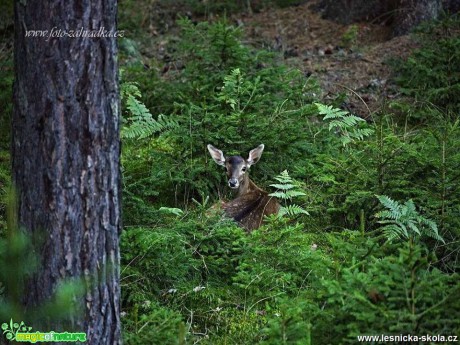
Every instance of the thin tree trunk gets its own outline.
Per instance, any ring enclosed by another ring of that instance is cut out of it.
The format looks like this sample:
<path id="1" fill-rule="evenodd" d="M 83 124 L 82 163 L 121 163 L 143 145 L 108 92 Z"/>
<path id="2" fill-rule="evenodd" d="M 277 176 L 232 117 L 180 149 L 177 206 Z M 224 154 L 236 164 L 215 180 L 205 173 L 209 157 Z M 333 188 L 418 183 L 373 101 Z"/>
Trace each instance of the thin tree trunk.
<path id="1" fill-rule="evenodd" d="M 39 262 L 39 268 L 26 284 L 24 302 L 25 312 L 51 298 L 61 280 L 72 277 L 83 279 L 86 290 L 85 295 L 75 297 L 83 312 L 72 320 L 72 329 L 87 333 L 88 344 L 121 344 L 119 309 L 119 235 L 121 227 L 119 153 L 119 108 L 116 37 L 110 37 L 36 37 L 26 37 L 26 30 L 61 30 L 59 35 L 70 30 L 116 30 L 117 0 L 78 1 L 17 0 L 15 4 L 15 65 L 14 108 L 12 134 L 13 179 L 18 192 L 19 206 L 18 211 L 19 225 L 40 241 L 34 241 L 34 250 Z"/>

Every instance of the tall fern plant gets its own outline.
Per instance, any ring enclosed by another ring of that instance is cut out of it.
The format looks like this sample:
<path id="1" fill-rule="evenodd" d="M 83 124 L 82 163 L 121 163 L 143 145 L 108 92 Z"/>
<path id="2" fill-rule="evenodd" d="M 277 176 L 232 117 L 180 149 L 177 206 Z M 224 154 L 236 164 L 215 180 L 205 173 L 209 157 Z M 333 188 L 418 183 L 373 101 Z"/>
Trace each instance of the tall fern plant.
<path id="1" fill-rule="evenodd" d="M 385 225 L 381 228 L 385 236 L 390 242 L 399 239 L 406 239 L 413 240 L 425 236 L 433 238 L 444 243 L 444 239 L 439 235 L 436 223 L 431 220 L 424 217 L 417 212 L 414 202 L 409 200 L 402 204 L 384 195 L 378 195 L 377 197 L 380 202 L 386 209 L 377 213 L 376 217 L 380 219 L 379 223 Z"/>
<path id="2" fill-rule="evenodd" d="M 121 137 L 124 139 L 143 139 L 155 134 L 178 126 L 177 122 L 171 118 L 161 114 L 155 120 L 152 115 L 141 99 L 142 95 L 136 82 L 121 82 L 121 98 L 123 110 L 122 116 L 123 124 L 121 132 Z"/>
<path id="3" fill-rule="evenodd" d="M 364 139 L 374 133 L 373 129 L 368 127 L 365 120 L 346 111 L 331 107 L 333 106 L 315 103 L 318 109 L 319 114 L 323 116 L 323 120 L 329 124 L 329 131 L 337 133 L 339 136 L 343 146 L 345 146 L 355 141 Z"/>
<path id="4" fill-rule="evenodd" d="M 298 205 L 294 204 L 287 204 L 288 202 L 292 202 L 293 198 L 306 195 L 305 193 L 301 191 L 299 186 L 294 179 L 289 176 L 287 169 L 274 178 L 279 182 L 269 186 L 276 188 L 278 190 L 268 195 L 275 197 L 284 202 L 283 207 L 282 205 L 278 214 L 281 217 L 285 215 L 290 216 L 295 216 L 300 214 L 304 214 L 309 215 L 309 214 L 305 209 Z"/>

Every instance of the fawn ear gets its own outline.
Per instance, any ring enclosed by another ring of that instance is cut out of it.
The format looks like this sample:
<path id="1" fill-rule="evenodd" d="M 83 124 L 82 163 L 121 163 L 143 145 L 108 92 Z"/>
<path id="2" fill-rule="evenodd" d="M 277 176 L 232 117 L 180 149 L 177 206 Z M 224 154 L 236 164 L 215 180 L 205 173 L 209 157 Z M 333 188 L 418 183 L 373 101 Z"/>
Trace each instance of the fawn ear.
<path id="1" fill-rule="evenodd" d="M 264 144 L 262 144 L 260 145 L 254 149 L 249 152 L 249 156 L 247 160 L 247 162 L 249 166 L 253 165 L 257 163 L 261 157 L 262 153 L 264 149 Z"/>
<path id="2" fill-rule="evenodd" d="M 222 151 L 209 144 L 208 146 L 207 144 L 207 148 L 212 158 L 218 165 L 225 166 L 225 159 L 224 155 Z"/>

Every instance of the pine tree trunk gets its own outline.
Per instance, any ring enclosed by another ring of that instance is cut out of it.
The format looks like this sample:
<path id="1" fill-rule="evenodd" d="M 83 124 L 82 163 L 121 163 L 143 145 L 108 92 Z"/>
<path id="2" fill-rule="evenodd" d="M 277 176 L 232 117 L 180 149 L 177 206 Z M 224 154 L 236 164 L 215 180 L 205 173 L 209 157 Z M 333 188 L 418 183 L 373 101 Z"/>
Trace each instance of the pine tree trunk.
<path id="1" fill-rule="evenodd" d="M 119 133 L 120 117 L 118 87 L 116 37 L 25 37 L 27 30 L 60 30 L 59 36 L 66 30 L 116 30 L 117 0 L 78 1 L 15 0 L 15 64 L 14 109 L 12 131 L 13 180 L 17 189 L 19 206 L 18 211 L 19 223 L 24 230 L 40 240 L 34 242 L 34 251 L 39 263 L 37 271 L 26 283 L 24 302 L 26 312 L 50 298 L 61 280 L 73 277 L 83 279 L 86 291 L 84 295 L 75 297 L 83 312 L 72 319 L 72 329 L 87 333 L 88 344 L 120 344 L 119 234 L 121 229 L 119 156 L 120 152 Z M 59 327 L 53 320 L 50 315 L 51 326 Z M 71 331 L 66 329 L 54 331 Z"/>

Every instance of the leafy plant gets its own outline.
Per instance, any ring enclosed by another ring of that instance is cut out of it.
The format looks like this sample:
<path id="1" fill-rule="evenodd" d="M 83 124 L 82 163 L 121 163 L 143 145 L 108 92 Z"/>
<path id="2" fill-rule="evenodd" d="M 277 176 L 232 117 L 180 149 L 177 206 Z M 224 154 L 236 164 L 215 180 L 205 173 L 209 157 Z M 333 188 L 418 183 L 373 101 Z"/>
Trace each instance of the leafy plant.
<path id="1" fill-rule="evenodd" d="M 358 38 L 359 29 L 358 25 L 355 24 L 351 24 L 347 29 L 342 36 L 341 41 L 342 41 L 342 45 L 347 48 L 351 48 L 354 44 L 355 45 Z"/>
<path id="2" fill-rule="evenodd" d="M 172 119 L 164 115 L 160 114 L 156 120 L 152 116 L 150 112 L 140 99 L 142 96 L 137 84 L 134 82 L 123 82 L 121 85 L 121 90 L 120 94 L 122 103 L 125 107 L 123 121 L 123 126 L 121 132 L 121 137 L 127 139 L 143 139 L 160 132 L 177 126 L 177 123 Z"/>
<path id="3" fill-rule="evenodd" d="M 285 202 L 290 201 L 294 198 L 300 196 L 305 196 L 306 194 L 299 189 L 298 183 L 291 178 L 286 169 L 282 173 L 273 178 L 280 183 L 272 184 L 270 186 L 278 189 L 278 191 L 268 194 Z M 288 205 L 283 205 L 280 209 L 278 215 L 281 217 L 285 215 L 292 216 L 303 214 L 310 215 L 307 211 L 300 206 L 295 204 Z"/>
<path id="4" fill-rule="evenodd" d="M 444 329 L 446 333 L 455 333 L 459 326 L 458 318 L 449 316 L 452 312 L 456 315 L 455 309 L 459 303 L 457 297 L 460 287 L 457 275 L 446 275 L 431 265 L 432 258 L 422 246 L 405 241 L 395 254 L 377 255 L 367 256 L 364 262 L 358 262 L 354 265 L 341 268 L 337 279 L 325 279 L 321 282 L 327 290 L 325 297 L 328 305 L 327 310 L 333 310 L 336 325 L 328 337 L 337 339 L 340 343 L 356 343 L 356 335 L 371 334 L 381 334 L 387 332 L 398 334 L 403 333 L 426 334 L 431 329 Z"/>
<path id="5" fill-rule="evenodd" d="M 317 84 L 297 71 L 286 67 L 279 56 L 243 45 L 241 29 L 223 21 L 196 24 L 189 20 L 181 20 L 180 38 L 166 47 L 171 59 L 166 65 L 148 69 L 138 66 L 127 66 L 128 80 L 139 82 L 146 108 L 157 114 L 166 114 L 178 124 L 139 140 L 125 139 L 123 150 L 124 216 L 125 230 L 122 236 L 122 307 L 127 341 L 132 344 L 149 342 L 149 337 L 158 343 L 243 344 L 307 344 L 356 343 L 356 335 L 388 333 L 458 333 L 458 292 L 459 184 L 459 124 L 450 108 L 438 105 L 423 108 L 428 122 L 412 116 L 421 108 L 409 103 L 403 108 L 383 108 L 368 121 L 331 106 L 316 104 Z M 205 145 L 216 144 L 227 154 L 243 154 L 263 141 L 267 148 L 253 175 L 267 187 L 275 175 L 274 194 L 283 204 L 284 217 L 270 217 L 263 226 L 249 234 L 208 210 L 217 196 L 225 198 L 221 174 L 210 162 Z M 289 208 L 292 202 L 301 199 L 299 209 Z M 287 216 L 298 216 L 292 223 Z M 303 212 L 308 204 L 309 217 Z M 425 242 L 428 236 L 438 240 Z M 318 113 L 325 121 L 317 121 Z"/>
<path id="6" fill-rule="evenodd" d="M 124 338 L 124 342 L 131 345 L 136 344 L 160 344 L 169 345 L 184 344 L 186 333 L 185 325 L 181 314 L 168 308 L 162 307 L 155 302 L 145 301 L 142 305 L 137 304 L 129 313 L 123 312 Z"/>
<path id="7" fill-rule="evenodd" d="M 220 146 L 227 154 L 248 152 L 257 143 L 264 143 L 267 148 L 265 155 L 267 159 L 276 155 L 279 159 L 275 164 L 267 164 L 267 160 L 261 161 L 256 173 L 265 172 L 263 180 L 290 165 L 294 157 L 299 157 L 299 152 L 306 150 L 305 137 L 310 128 L 307 117 L 313 114 L 312 100 L 317 86 L 313 79 L 304 79 L 300 71 L 278 64 L 275 55 L 263 51 L 255 52 L 241 43 L 241 29 L 230 25 L 225 21 L 193 24 L 190 20 L 180 20 L 182 34 L 173 58 L 185 66 L 185 68 L 169 73 L 168 78 L 174 86 L 176 97 L 172 107 L 169 111 L 179 125 L 160 136 L 176 149 L 170 151 L 172 160 L 176 165 L 172 170 L 170 166 L 164 168 L 168 177 L 174 184 L 178 199 L 188 201 L 193 198 L 197 199 L 202 195 L 214 196 L 218 194 L 222 176 L 207 164 L 206 144 L 213 143 Z"/>
<path id="8" fill-rule="evenodd" d="M 458 34 L 460 27 L 460 15 L 443 16 L 438 20 L 421 25 L 416 31 L 416 36 L 421 46 L 412 53 L 406 61 L 399 61 L 393 64 L 398 74 L 396 80 L 400 86 L 403 93 L 414 98 L 418 102 L 412 107 L 424 109 L 432 104 L 448 112 L 458 113 L 460 106 L 457 95 L 460 91 L 460 38 Z"/>
<path id="9" fill-rule="evenodd" d="M 396 239 L 414 239 L 417 237 L 428 236 L 440 241 L 444 242 L 443 238 L 439 235 L 436 223 L 422 216 L 417 212 L 413 201 L 409 200 L 402 204 L 384 195 L 377 196 L 380 202 L 386 209 L 377 213 L 376 217 L 382 219 L 378 222 L 385 225 L 381 228 L 388 240 L 392 241 Z"/>
<path id="10" fill-rule="evenodd" d="M 372 128 L 366 127 L 359 128 L 360 123 L 365 123 L 365 120 L 340 109 L 334 108 L 329 105 L 324 105 L 319 103 L 315 103 L 318 109 L 320 115 L 324 115 L 323 120 L 329 122 L 329 130 L 340 135 L 342 145 L 345 146 L 357 140 L 362 140 L 366 137 L 370 136 L 374 132 Z"/>

